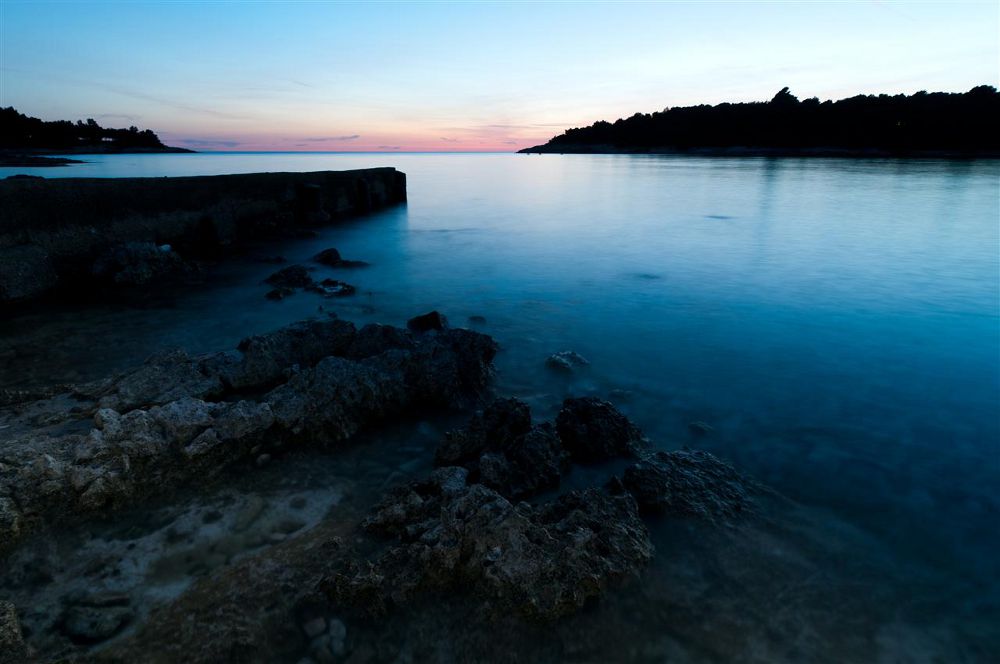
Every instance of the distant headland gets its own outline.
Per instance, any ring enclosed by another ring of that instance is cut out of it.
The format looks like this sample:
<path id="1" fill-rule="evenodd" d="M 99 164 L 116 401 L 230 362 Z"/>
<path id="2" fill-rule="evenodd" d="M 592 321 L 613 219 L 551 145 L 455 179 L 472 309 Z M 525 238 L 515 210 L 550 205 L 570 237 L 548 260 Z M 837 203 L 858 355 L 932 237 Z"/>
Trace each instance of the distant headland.
<path id="1" fill-rule="evenodd" d="M 70 159 L 43 155 L 50 154 L 165 153 L 185 153 L 194 151 L 181 148 L 165 146 L 151 129 L 141 130 L 134 126 L 124 129 L 104 128 L 92 119 L 75 121 L 45 121 L 22 114 L 12 107 L 0 108 L 0 166 L 55 166 L 80 162 Z"/>
<path id="2" fill-rule="evenodd" d="M 785 87 L 769 101 L 668 108 L 651 114 L 638 113 L 615 122 L 599 121 L 588 127 L 569 129 L 544 144 L 518 151 L 522 153 L 682 153 L 707 155 L 822 156 L 915 156 L 1000 157 L 1000 94 L 994 86 L 980 85 L 964 93 L 918 92 L 911 95 L 859 95 L 837 101 L 813 99 L 800 100 Z"/>

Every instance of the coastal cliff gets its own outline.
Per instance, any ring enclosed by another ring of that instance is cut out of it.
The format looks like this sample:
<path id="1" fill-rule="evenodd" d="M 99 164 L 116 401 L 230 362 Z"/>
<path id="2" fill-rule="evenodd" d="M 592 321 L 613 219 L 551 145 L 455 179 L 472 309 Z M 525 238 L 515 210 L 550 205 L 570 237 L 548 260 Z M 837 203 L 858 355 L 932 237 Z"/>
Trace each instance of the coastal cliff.
<path id="1" fill-rule="evenodd" d="M 161 264 L 216 257 L 250 243 L 293 233 L 309 227 L 361 214 L 406 200 L 406 175 L 390 167 L 352 171 L 299 173 L 267 173 L 167 178 L 65 179 L 9 178 L 0 182 L 0 305 L 34 299 L 54 289 L 78 289 L 106 277 L 106 266 L 129 261 L 132 255 Z"/>

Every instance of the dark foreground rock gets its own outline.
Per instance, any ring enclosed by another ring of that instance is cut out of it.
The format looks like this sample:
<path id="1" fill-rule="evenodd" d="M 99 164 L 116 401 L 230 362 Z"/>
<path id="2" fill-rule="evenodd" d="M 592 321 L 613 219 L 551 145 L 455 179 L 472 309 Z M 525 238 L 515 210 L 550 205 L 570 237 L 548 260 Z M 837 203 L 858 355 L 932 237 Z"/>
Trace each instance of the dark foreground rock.
<path id="1" fill-rule="evenodd" d="M 105 381 L 81 386 L 39 401 L 12 404 L 0 410 L 0 542 L 5 547 L 32 528 L 51 521 L 112 510 L 195 479 L 201 481 L 240 459 L 251 461 L 293 445 L 307 443 L 330 445 L 340 443 L 364 428 L 417 409 L 466 407 L 484 391 L 491 377 L 496 344 L 489 337 L 466 330 L 448 330 L 430 337 L 414 337 L 401 329 L 389 334 L 381 325 L 356 330 L 352 324 L 338 320 L 310 321 L 244 340 L 236 351 L 193 357 L 179 351 L 155 357 L 142 366 Z"/>
<path id="2" fill-rule="evenodd" d="M 566 399 L 556 421 L 557 431 L 567 451 L 575 461 L 586 462 L 597 462 L 617 457 L 633 455 L 645 446 L 646 442 L 640 430 L 610 403 L 593 397 Z"/>
<path id="3" fill-rule="evenodd" d="M 364 524 L 368 530 L 394 537 L 398 543 L 371 565 L 362 565 L 330 579 L 323 587 L 333 601 L 360 607 L 377 615 L 396 604 L 409 602 L 417 593 L 438 590 L 462 590 L 482 599 L 484 612 L 495 615 L 519 614 L 531 619 L 551 620 L 581 608 L 588 599 L 601 595 L 611 583 L 638 572 L 652 554 L 652 546 L 631 496 L 612 496 L 599 489 L 573 492 L 537 508 L 524 503 L 515 505 L 494 491 L 480 484 L 467 485 L 465 469 L 450 467 L 438 470 L 428 481 L 397 490 L 381 504 Z"/>
<path id="4" fill-rule="evenodd" d="M 15 606 L 11 603 L 6 601 L 0 601 L 0 664 L 19 664 L 27 660 L 28 651 L 23 639 L 21 628 Z"/>
<path id="5" fill-rule="evenodd" d="M 425 314 L 411 318 L 407 322 L 407 328 L 412 331 L 422 333 L 436 331 L 441 331 L 448 328 L 448 322 L 446 317 L 442 314 L 436 311 L 432 311 Z"/>

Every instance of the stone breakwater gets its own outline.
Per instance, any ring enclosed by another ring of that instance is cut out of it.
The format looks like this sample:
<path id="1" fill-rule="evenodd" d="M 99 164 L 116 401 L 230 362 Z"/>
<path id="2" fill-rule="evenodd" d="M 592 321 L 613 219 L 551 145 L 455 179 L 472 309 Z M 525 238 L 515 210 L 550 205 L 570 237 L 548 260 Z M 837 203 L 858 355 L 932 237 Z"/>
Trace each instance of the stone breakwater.
<path id="1" fill-rule="evenodd" d="M 194 260 L 214 259 L 242 245 L 293 235 L 314 226 L 406 201 L 406 175 L 390 167 L 353 171 L 300 173 L 264 173 L 212 176 L 156 178 L 68 178 L 64 179 L 10 178 L 0 181 L 0 305 L 34 299 L 54 289 L 84 289 L 93 284 L 140 285 L 180 270 Z"/>
<path id="2" fill-rule="evenodd" d="M 193 357 L 180 350 L 153 357 L 138 368 L 92 384 L 54 388 L 44 394 L 0 393 L 0 550 L 6 549 L 30 531 L 58 521 L 108 513 L 141 502 L 143 498 L 212 475 L 243 459 L 252 462 L 296 444 L 335 445 L 350 438 L 360 430 L 417 409 L 469 407 L 488 386 L 497 344 L 489 337 L 469 330 L 449 329 L 423 334 L 375 324 L 358 329 L 349 322 L 331 319 L 306 321 L 242 341 L 237 350 Z"/>

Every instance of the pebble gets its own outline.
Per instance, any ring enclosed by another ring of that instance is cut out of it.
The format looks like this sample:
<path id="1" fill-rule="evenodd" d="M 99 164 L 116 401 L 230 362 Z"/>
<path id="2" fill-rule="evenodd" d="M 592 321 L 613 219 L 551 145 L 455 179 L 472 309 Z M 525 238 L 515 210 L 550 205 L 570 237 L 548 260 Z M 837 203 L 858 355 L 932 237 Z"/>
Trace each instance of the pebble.
<path id="1" fill-rule="evenodd" d="M 308 638 L 313 639 L 327 631 L 327 624 L 325 618 L 321 617 L 316 617 L 303 624 L 302 628 Z"/>

